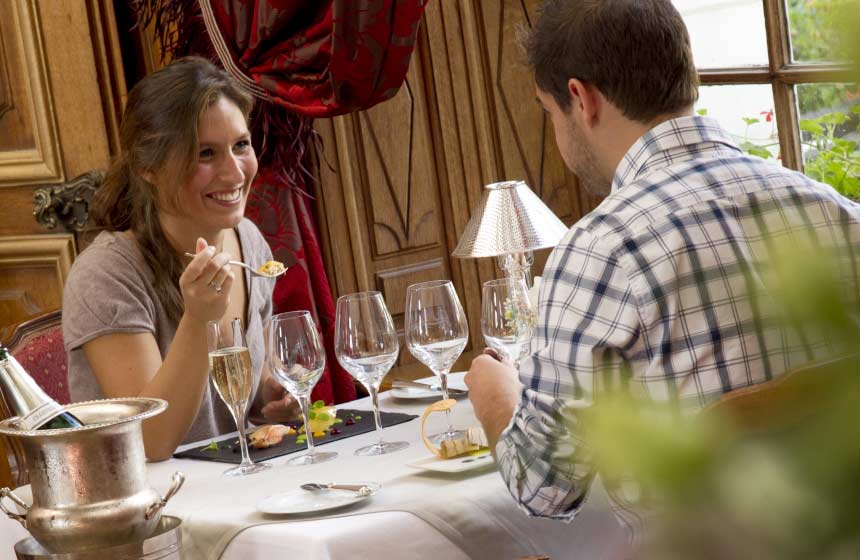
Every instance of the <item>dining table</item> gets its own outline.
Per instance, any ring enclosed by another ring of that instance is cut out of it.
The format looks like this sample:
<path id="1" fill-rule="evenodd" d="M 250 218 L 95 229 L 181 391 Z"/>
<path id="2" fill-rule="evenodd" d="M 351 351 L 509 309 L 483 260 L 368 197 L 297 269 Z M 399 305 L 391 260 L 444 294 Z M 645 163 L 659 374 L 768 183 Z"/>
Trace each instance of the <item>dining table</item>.
<path id="1" fill-rule="evenodd" d="M 379 394 L 380 410 L 418 415 L 415 419 L 383 429 L 382 438 L 391 441 L 409 441 L 409 447 L 395 453 L 367 457 L 354 455 L 354 451 L 379 439 L 375 431 L 326 443 L 324 438 L 317 442 L 317 449 L 338 452 L 338 458 L 325 463 L 295 467 L 284 464 L 287 456 L 270 459 L 271 469 L 245 477 L 224 477 L 225 463 L 177 458 L 146 465 L 149 484 L 161 493 L 167 491 L 173 472 L 180 471 L 187 477 L 182 488 L 168 503 L 163 514 L 181 518 L 183 559 L 244 560 L 298 557 L 303 560 L 436 558 L 445 559 L 514 559 L 530 555 L 546 555 L 555 560 L 611 558 L 626 540 L 598 478 L 585 505 L 570 522 L 530 517 L 518 507 L 489 456 L 469 470 L 447 473 L 429 469 L 428 464 L 436 462 L 421 437 L 420 416 L 434 398 L 413 398 L 404 392 L 388 391 Z M 298 514 L 263 513 L 261 504 L 272 503 L 272 495 L 300 492 L 301 483 L 373 483 L 379 487 L 373 495 L 339 509 Z M 29 535 L 19 524 L 5 518 L 0 521 L 0 559 L 14 559 L 13 544 Z M 456 428 L 479 426 L 468 398 L 460 398 L 450 416 Z M 428 431 L 441 431 L 445 426 L 445 413 L 428 416 Z M 339 407 L 373 412 L 369 396 Z M 450 375 L 450 386 L 463 388 L 463 373 Z M 28 487 L 21 487 L 15 492 L 29 501 Z M 181 449 L 204 445 L 209 442 L 196 442 Z"/>

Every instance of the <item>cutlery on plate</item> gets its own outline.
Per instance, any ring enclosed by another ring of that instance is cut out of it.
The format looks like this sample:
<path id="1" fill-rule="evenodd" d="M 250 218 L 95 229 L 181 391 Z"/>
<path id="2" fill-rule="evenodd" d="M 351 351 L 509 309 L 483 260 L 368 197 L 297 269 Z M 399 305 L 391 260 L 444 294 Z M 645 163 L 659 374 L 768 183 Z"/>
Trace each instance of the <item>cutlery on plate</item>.
<path id="1" fill-rule="evenodd" d="M 395 379 L 392 383 L 392 387 L 397 388 L 417 388 L 441 392 L 441 386 L 428 384 L 419 382 L 399 379 Z M 447 392 L 451 395 L 462 395 L 467 394 L 468 390 L 453 388 L 449 387 Z"/>
<path id="2" fill-rule="evenodd" d="M 368 496 L 373 493 L 373 489 L 369 486 L 358 484 L 347 484 L 329 483 L 325 484 L 321 483 L 305 483 L 300 486 L 301 489 L 308 491 L 329 490 L 329 489 L 353 491 L 358 493 L 361 496 Z"/>
<path id="3" fill-rule="evenodd" d="M 227 264 L 238 266 L 246 269 L 250 272 L 252 276 L 270 278 L 276 278 L 285 273 L 287 268 L 282 265 L 278 273 L 270 274 L 261 272 L 250 265 L 240 261 L 229 260 Z M 196 255 L 186 252 L 185 256 L 193 259 Z"/>

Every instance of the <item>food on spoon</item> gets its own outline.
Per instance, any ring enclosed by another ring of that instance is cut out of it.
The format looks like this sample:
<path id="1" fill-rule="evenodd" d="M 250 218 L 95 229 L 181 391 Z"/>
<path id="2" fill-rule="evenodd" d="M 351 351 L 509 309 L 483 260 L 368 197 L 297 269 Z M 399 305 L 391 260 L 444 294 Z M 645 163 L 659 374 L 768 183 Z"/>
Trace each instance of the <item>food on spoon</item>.
<path id="1" fill-rule="evenodd" d="M 275 276 L 280 274 L 285 271 L 284 264 L 278 261 L 269 260 L 258 268 L 258 273 L 269 276 Z"/>
<path id="2" fill-rule="evenodd" d="M 292 427 L 279 424 L 268 424 L 260 427 L 249 435 L 250 445 L 258 450 L 276 445 L 281 442 L 286 435 L 291 435 L 297 432 Z"/>

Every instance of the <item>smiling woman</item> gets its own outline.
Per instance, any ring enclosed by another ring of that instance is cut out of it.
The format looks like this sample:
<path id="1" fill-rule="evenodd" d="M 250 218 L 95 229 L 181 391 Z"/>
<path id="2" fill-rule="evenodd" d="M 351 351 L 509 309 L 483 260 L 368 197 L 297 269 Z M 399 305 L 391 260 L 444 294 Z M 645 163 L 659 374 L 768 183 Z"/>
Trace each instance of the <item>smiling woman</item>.
<path id="1" fill-rule="evenodd" d="M 219 321 L 226 329 L 233 317 L 241 317 L 246 329 L 253 374 L 254 411 L 276 421 L 291 418 L 295 407 L 264 367 L 262 327 L 271 314 L 271 280 L 255 279 L 230 268 L 229 259 L 265 262 L 272 254 L 258 229 L 244 217 L 247 197 L 258 166 L 246 123 L 253 100 L 227 75 L 202 58 L 184 58 L 144 78 L 130 92 L 121 127 L 121 154 L 109 172 L 104 187 L 96 194 L 92 210 L 98 224 L 105 229 L 75 262 L 64 290 L 64 337 L 69 359 L 70 390 L 73 400 L 127 396 L 145 396 L 165 398 L 170 405 L 165 413 L 143 424 L 144 441 L 149 459 L 167 459 L 181 442 L 211 437 L 235 429 L 228 410 L 213 394 L 208 379 L 207 322 Z M 182 255 L 193 247 L 195 256 L 189 263 Z"/>

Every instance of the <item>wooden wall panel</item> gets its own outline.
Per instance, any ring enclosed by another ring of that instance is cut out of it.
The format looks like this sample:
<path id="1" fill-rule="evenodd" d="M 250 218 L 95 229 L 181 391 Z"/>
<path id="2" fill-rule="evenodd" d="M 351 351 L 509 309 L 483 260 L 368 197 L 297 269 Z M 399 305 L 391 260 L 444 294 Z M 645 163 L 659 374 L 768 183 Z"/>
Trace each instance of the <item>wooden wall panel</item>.
<path id="1" fill-rule="evenodd" d="M 360 179 L 366 193 L 366 198 L 373 201 L 368 207 L 369 220 L 372 225 L 373 257 L 378 258 L 416 249 L 437 245 L 439 240 L 438 190 L 427 117 L 428 106 L 422 89 L 420 60 L 416 60 L 410 67 L 406 81 L 398 93 L 390 100 L 359 114 L 357 120 L 366 175 Z"/>
<path id="2" fill-rule="evenodd" d="M 60 164 L 60 150 L 48 78 L 47 64 L 43 46 L 40 20 L 33 0 L 8 0 L 0 3 L 0 85 L 2 99 L 0 107 L 0 186 L 29 184 L 62 181 L 63 175 Z"/>
<path id="3" fill-rule="evenodd" d="M 75 240 L 72 234 L 51 235 L 13 236 L 0 238 L 0 315 L 3 325 L 18 323 L 61 307 L 63 286 L 75 256 Z"/>

